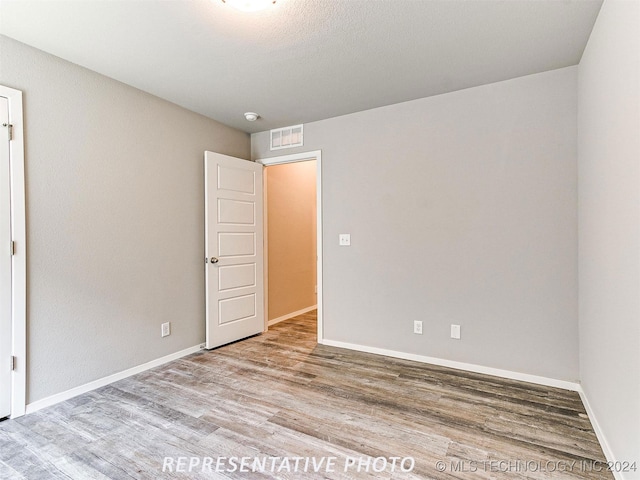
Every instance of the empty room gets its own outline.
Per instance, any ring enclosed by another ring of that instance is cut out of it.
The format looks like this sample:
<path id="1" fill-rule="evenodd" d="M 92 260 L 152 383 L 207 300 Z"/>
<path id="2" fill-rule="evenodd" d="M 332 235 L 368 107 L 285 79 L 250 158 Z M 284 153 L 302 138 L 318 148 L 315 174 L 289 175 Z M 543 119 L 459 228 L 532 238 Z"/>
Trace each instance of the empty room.
<path id="1" fill-rule="evenodd" d="M 0 479 L 612 479 L 640 480 L 640 0 L 0 0 Z"/>

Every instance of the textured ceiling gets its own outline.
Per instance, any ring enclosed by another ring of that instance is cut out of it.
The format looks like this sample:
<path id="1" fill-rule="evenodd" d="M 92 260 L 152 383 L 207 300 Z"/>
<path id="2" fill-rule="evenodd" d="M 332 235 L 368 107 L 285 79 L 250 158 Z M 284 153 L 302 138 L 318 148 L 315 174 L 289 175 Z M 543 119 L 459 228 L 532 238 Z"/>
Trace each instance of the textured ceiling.
<path id="1" fill-rule="evenodd" d="M 280 0 L 269 10 L 253 14 L 238 12 L 218 0 L 130 0 L 60 1 L 2 0 L 0 4 L 0 32 L 6 35 L 240 129 L 251 132 L 322 119 L 577 64 L 580 59 L 603 0 Z M 242 115 L 246 111 L 257 111 L 262 118 L 251 124 Z"/>

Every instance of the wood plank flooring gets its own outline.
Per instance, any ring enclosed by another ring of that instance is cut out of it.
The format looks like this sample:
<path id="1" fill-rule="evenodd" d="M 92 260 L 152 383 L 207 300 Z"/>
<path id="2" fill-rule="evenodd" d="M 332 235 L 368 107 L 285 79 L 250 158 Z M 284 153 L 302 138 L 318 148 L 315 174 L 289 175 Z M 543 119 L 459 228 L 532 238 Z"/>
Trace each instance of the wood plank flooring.
<path id="1" fill-rule="evenodd" d="M 613 479 L 600 463 L 606 461 L 577 393 L 315 344 L 315 311 L 273 326 L 268 333 L 212 351 L 203 351 L 26 416 L 0 423 L 0 479 L 154 479 L 158 478 L 355 479 L 393 478 L 412 479 Z M 233 471 L 231 457 L 248 457 L 243 471 Z"/>

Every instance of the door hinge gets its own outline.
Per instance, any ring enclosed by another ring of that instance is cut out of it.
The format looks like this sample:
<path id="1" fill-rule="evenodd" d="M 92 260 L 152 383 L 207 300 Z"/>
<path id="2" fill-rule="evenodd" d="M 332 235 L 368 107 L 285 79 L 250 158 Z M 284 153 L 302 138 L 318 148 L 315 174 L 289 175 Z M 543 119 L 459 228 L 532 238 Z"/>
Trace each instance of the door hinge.
<path id="1" fill-rule="evenodd" d="M 8 131 L 8 135 L 9 141 L 13 140 L 13 126 L 14 125 L 5 123 L 1 125 L 4 127 L 7 127 Z"/>
<path id="2" fill-rule="evenodd" d="M 15 255 L 15 241 L 11 241 L 10 244 L 10 255 L 13 256 Z"/>
<path id="3" fill-rule="evenodd" d="M 11 368 L 11 371 L 15 371 L 16 370 L 16 366 L 17 360 L 15 356 L 11 356 L 10 364 Z"/>

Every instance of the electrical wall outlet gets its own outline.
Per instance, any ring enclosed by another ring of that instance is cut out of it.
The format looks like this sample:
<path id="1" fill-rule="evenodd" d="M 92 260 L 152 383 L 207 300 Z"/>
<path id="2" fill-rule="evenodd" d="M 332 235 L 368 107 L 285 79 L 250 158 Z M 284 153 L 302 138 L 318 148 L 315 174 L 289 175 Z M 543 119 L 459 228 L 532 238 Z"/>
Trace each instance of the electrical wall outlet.
<path id="1" fill-rule="evenodd" d="M 454 339 L 460 339 L 461 337 L 461 329 L 460 325 L 456 325 L 452 324 L 451 327 L 451 338 Z"/>
<path id="2" fill-rule="evenodd" d="M 161 325 L 161 336 L 164 337 L 168 336 L 172 333 L 171 332 L 170 322 L 166 322 Z"/>
<path id="3" fill-rule="evenodd" d="M 350 246 L 351 244 L 351 239 L 350 234 L 339 234 L 339 245 L 342 246 Z"/>
<path id="4" fill-rule="evenodd" d="M 416 334 L 420 334 L 420 336 L 423 332 L 423 328 L 422 321 L 414 321 L 414 328 L 413 333 Z"/>

